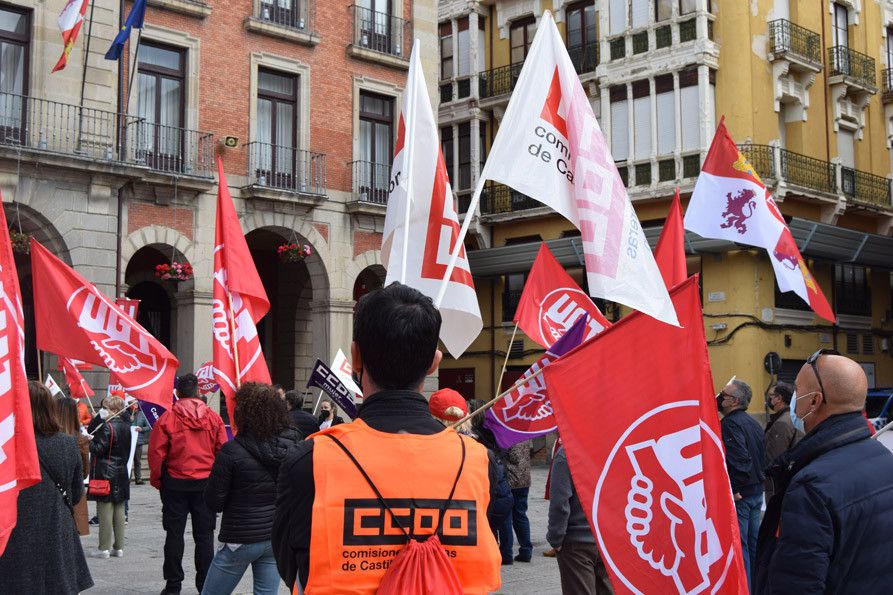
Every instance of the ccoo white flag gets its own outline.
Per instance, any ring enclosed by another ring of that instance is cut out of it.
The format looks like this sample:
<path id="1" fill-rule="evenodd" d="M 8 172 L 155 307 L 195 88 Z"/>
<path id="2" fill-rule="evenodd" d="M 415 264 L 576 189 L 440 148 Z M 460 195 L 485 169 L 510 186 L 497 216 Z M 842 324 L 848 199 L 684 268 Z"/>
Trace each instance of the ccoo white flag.
<path id="1" fill-rule="evenodd" d="M 439 143 L 437 130 L 420 62 L 419 45 L 417 40 L 412 53 L 399 125 L 390 183 L 393 189 L 389 196 L 382 243 L 382 261 L 387 270 L 386 285 L 398 281 L 414 288 L 433 299 L 437 296 L 459 233 L 459 225 L 453 197 Z M 482 322 L 476 293 L 464 249 L 460 245 L 460 253 L 439 307 L 443 321 L 440 337 L 449 352 L 457 359 L 481 332 Z"/>
<path id="2" fill-rule="evenodd" d="M 48 374 L 44 384 L 50 392 L 52 396 L 57 397 L 55 396 L 65 397 L 64 393 L 52 376 Z"/>
<path id="3" fill-rule="evenodd" d="M 663 280 L 594 114 L 550 12 L 545 11 L 481 175 L 481 183 L 486 179 L 499 181 L 551 207 L 580 229 L 590 294 L 622 303 L 667 323 L 678 325 L 677 317 Z"/>

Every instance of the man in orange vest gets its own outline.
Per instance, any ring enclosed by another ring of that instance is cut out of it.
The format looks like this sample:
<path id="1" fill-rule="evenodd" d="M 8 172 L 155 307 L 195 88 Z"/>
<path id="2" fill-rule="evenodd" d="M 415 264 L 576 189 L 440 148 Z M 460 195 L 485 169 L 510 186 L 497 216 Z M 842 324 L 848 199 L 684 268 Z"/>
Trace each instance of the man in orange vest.
<path id="1" fill-rule="evenodd" d="M 436 532 L 465 593 L 484 594 L 499 589 L 500 553 L 487 521 L 493 465 L 485 448 L 437 422 L 430 414 L 425 398 L 420 394 L 425 377 L 436 370 L 443 356 L 437 346 L 442 317 L 429 298 L 409 287 L 396 283 L 365 295 L 356 306 L 351 356 L 365 398 L 355 422 L 330 427 L 301 443 L 282 463 L 278 477 L 278 496 L 271 541 L 281 577 L 291 588 L 298 579 L 308 595 L 339 593 L 375 593 L 389 565 L 410 537 L 420 541 Z"/>

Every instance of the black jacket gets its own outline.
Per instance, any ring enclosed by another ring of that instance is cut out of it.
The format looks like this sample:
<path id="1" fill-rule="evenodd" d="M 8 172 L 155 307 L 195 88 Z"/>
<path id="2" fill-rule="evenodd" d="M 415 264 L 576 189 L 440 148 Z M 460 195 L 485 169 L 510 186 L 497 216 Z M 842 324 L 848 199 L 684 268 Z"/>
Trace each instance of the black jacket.
<path id="1" fill-rule="evenodd" d="M 129 475 L 127 471 L 127 463 L 129 458 L 131 443 L 130 422 L 129 418 L 125 420 L 122 415 L 114 418 L 102 425 L 96 432 L 90 444 L 91 464 L 90 479 L 105 479 L 110 481 L 110 496 L 95 496 L 88 493 L 88 500 L 118 503 L 123 502 L 129 499 Z"/>
<path id="2" fill-rule="evenodd" d="M 889 574 L 893 561 L 893 546 L 889 543 L 893 530 L 893 454 L 877 441 L 870 439 L 870 432 L 860 412 L 831 416 L 815 428 L 794 448 L 780 456 L 769 470 L 778 491 L 768 504 L 760 530 L 753 584 L 755 593 L 790 594 L 857 594 L 890 592 Z"/>
<path id="3" fill-rule="evenodd" d="M 239 433 L 233 440 L 226 443 L 217 454 L 204 491 L 204 500 L 210 510 L 223 513 L 218 540 L 223 543 L 240 544 L 256 543 L 270 540 L 276 497 L 276 479 L 280 464 L 287 454 L 302 438 L 298 430 L 289 428 L 272 440 L 259 441 L 252 436 Z"/>
<path id="4" fill-rule="evenodd" d="M 310 435 L 319 431 L 319 424 L 317 418 L 305 411 L 298 409 L 289 411 L 292 421 L 292 426 L 296 428 L 301 434 L 303 439 Z"/>
<path id="5" fill-rule="evenodd" d="M 723 417 L 721 424 L 721 432 L 725 449 L 726 463 L 733 493 L 740 493 L 742 497 L 749 497 L 761 494 L 763 489 L 765 457 L 764 431 L 760 424 L 742 409 L 738 409 Z"/>
<path id="6" fill-rule="evenodd" d="M 289 454 L 280 469 L 276 507 L 273 525 L 272 544 L 280 575 L 290 590 L 298 577 L 302 585 L 306 585 L 309 572 L 309 552 L 311 529 L 312 507 L 315 495 L 312 459 L 314 438 L 300 443 Z M 357 416 L 375 430 L 388 433 L 406 433 L 428 435 L 443 431 L 444 427 L 430 415 L 427 402 L 420 394 L 410 391 L 382 391 L 364 399 Z M 489 472 L 493 478 L 492 460 Z"/>

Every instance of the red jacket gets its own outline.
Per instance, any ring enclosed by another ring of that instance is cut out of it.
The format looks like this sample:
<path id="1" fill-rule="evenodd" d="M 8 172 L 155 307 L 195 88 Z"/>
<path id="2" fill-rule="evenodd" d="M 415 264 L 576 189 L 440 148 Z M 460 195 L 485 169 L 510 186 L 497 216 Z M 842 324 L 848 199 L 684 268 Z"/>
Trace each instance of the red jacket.
<path id="1" fill-rule="evenodd" d="M 162 486 L 162 468 L 171 482 L 207 479 L 210 474 L 216 455 L 227 439 L 224 423 L 219 415 L 197 398 L 181 398 L 158 419 L 150 436 L 148 454 L 148 460 L 150 468 L 150 484 L 160 490 Z"/>

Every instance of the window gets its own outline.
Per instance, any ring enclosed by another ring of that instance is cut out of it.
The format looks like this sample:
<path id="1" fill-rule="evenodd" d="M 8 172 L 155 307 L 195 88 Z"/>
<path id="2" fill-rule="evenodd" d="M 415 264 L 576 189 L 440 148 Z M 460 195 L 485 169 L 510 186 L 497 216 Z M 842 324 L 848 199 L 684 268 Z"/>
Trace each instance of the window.
<path id="1" fill-rule="evenodd" d="M 144 156 L 152 168 L 179 171 L 183 169 L 183 154 L 186 134 L 183 129 L 185 105 L 185 51 L 179 48 L 158 44 L 142 42 L 139 54 L 138 79 L 138 114 L 148 126 L 142 139 Z"/>
<path id="2" fill-rule="evenodd" d="M 811 311 L 810 306 L 798 295 L 794 291 L 783 292 L 779 289 L 777 281 L 774 286 L 774 303 L 776 308 L 780 308 L 804 311 Z"/>
<path id="3" fill-rule="evenodd" d="M 304 29 L 305 23 L 301 10 L 302 3 L 298 0 L 261 0 L 261 19 L 281 25 Z"/>
<path id="4" fill-rule="evenodd" d="M 588 72 L 594 69 L 597 64 L 596 56 L 598 47 L 597 23 L 594 3 L 584 3 L 573 5 L 567 9 L 567 47 L 571 58 L 578 72 Z"/>
<path id="5" fill-rule="evenodd" d="M 440 43 L 440 57 L 441 61 L 440 80 L 448 80 L 453 78 L 453 54 L 452 31 L 452 23 L 448 22 L 446 23 L 441 23 L 439 27 Z"/>
<path id="6" fill-rule="evenodd" d="M 610 0 L 609 11 L 609 34 L 614 35 L 619 34 L 624 32 L 626 28 L 628 9 L 627 0 Z"/>
<path id="7" fill-rule="evenodd" d="M 357 0 L 356 5 L 358 24 L 354 25 L 359 29 L 361 45 L 376 51 L 387 53 L 399 54 L 399 44 L 402 37 L 402 31 L 392 31 L 391 6 L 391 0 Z"/>
<path id="8" fill-rule="evenodd" d="M 451 183 L 455 180 L 454 162 L 454 147 L 453 130 L 452 126 L 445 126 L 440 129 L 441 139 L 441 149 L 444 159 L 445 168 Z"/>
<path id="9" fill-rule="evenodd" d="M 486 158 L 486 153 L 487 123 L 484 121 L 479 121 L 479 171 L 482 171 Z"/>
<path id="10" fill-rule="evenodd" d="M 836 313 L 866 316 L 871 316 L 871 294 L 867 271 L 863 266 L 842 264 L 835 266 L 835 283 Z"/>
<path id="11" fill-rule="evenodd" d="M 647 25 L 649 21 L 649 0 L 631 0 L 631 27 L 634 28 L 642 27 Z"/>
<path id="12" fill-rule="evenodd" d="M 855 139 L 854 132 L 841 128 L 838 132 L 837 136 L 838 146 L 838 156 L 842 166 L 848 168 L 854 168 L 855 164 L 854 147 Z"/>
<path id="13" fill-rule="evenodd" d="M 697 150 L 699 146 L 699 124 L 700 116 L 698 90 L 698 74 L 696 68 L 689 68 L 679 72 L 678 76 L 680 92 L 682 151 Z"/>
<path id="14" fill-rule="evenodd" d="M 610 98 L 611 151 L 615 161 L 626 161 L 629 157 L 629 143 L 628 139 L 629 121 L 629 109 L 627 97 L 627 89 L 625 85 L 618 85 L 610 88 L 609 94 Z"/>
<path id="15" fill-rule="evenodd" d="M 636 159 L 646 159 L 650 156 L 652 148 L 651 135 L 652 131 L 651 116 L 650 84 L 648 80 L 643 80 L 632 83 L 634 130 L 634 154 Z"/>
<path id="16" fill-rule="evenodd" d="M 0 132 L 6 137 L 21 139 L 26 106 L 21 96 L 28 94 L 29 47 L 30 39 L 30 13 L 3 5 L 0 9 L 0 95 Z"/>
<path id="17" fill-rule="evenodd" d="M 885 62 L 887 68 L 893 68 L 893 26 L 888 26 L 886 30 L 885 53 L 886 63 Z"/>
<path id="18" fill-rule="evenodd" d="M 535 19 L 530 18 L 512 23 L 510 31 L 510 56 L 512 64 L 516 64 L 523 63 L 534 37 L 536 26 Z"/>
<path id="19" fill-rule="evenodd" d="M 256 156 L 258 170 L 256 176 L 263 175 L 270 185 L 281 188 L 295 189 L 297 122 L 297 95 L 298 81 L 297 76 L 261 69 L 258 72 L 257 128 Z"/>
<path id="20" fill-rule="evenodd" d="M 527 273 L 514 273 L 505 275 L 503 298 L 503 322 L 512 322 L 521 297 L 526 280 Z"/>
<path id="21" fill-rule="evenodd" d="M 655 20 L 657 22 L 669 19 L 672 17 L 672 10 L 674 2 L 673 0 L 655 0 Z"/>
<path id="22" fill-rule="evenodd" d="M 690 14 L 697 10 L 697 0 L 679 0 L 679 11 L 680 15 Z"/>
<path id="23" fill-rule="evenodd" d="M 458 29 L 457 39 L 458 53 L 458 76 L 462 77 L 472 74 L 471 61 L 471 47 L 469 25 L 469 17 L 463 17 L 457 21 Z"/>
<path id="24" fill-rule="evenodd" d="M 655 78 L 656 109 L 657 115 L 657 155 L 664 155 L 674 153 L 676 145 L 676 124 L 675 101 L 672 75 L 662 75 Z"/>
<path id="25" fill-rule="evenodd" d="M 466 122 L 458 125 L 458 160 L 459 170 L 458 168 L 457 188 L 462 190 L 471 188 L 471 129 L 470 122 Z"/>
<path id="26" fill-rule="evenodd" d="M 368 192 L 370 196 L 369 200 L 383 204 L 387 202 L 388 184 L 393 154 L 393 98 L 365 92 L 360 93 L 360 160 L 359 185 L 361 193 Z"/>
<path id="27" fill-rule="evenodd" d="M 846 7 L 838 3 L 834 3 L 833 8 L 832 23 L 833 45 L 836 46 L 848 47 L 848 12 Z"/>

